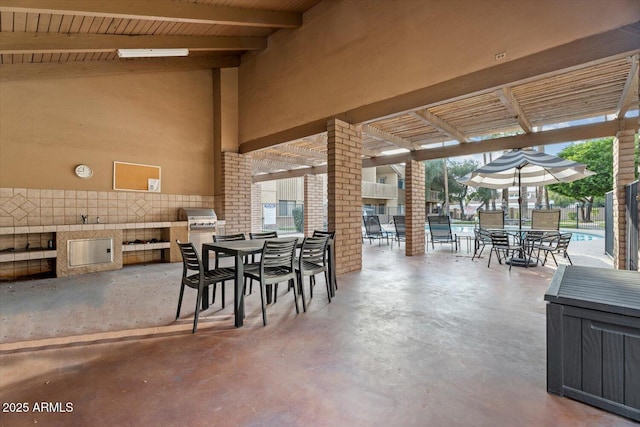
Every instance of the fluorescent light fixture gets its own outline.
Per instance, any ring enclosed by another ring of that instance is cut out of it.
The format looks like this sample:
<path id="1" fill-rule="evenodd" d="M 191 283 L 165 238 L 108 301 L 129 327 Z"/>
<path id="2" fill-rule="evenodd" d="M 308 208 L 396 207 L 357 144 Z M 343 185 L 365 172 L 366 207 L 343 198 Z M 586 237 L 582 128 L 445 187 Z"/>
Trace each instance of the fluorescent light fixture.
<path id="1" fill-rule="evenodd" d="M 189 50 L 186 48 L 181 48 L 161 49 L 118 49 L 117 51 L 119 58 L 131 58 L 154 57 L 165 57 L 186 56 L 189 54 Z"/>

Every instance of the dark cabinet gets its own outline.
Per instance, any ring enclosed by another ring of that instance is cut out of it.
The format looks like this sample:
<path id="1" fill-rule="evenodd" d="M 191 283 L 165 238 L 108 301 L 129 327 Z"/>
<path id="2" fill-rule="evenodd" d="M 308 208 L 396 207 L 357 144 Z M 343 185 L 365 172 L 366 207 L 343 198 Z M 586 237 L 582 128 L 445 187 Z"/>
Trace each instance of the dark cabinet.
<path id="1" fill-rule="evenodd" d="M 573 266 L 561 266 L 556 273 L 545 296 L 547 303 L 547 390 L 551 393 L 572 398 L 629 418 L 640 421 L 640 272 Z"/>

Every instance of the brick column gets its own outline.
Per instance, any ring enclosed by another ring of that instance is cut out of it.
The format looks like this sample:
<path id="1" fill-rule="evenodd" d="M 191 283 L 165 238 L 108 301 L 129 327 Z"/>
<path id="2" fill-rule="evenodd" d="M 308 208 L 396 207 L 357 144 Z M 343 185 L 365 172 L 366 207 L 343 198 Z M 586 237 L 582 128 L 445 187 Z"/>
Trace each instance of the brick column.
<path id="1" fill-rule="evenodd" d="M 405 218 L 406 236 L 405 254 L 408 256 L 420 255 L 425 253 L 425 170 L 424 163 L 411 160 L 405 164 L 405 182 L 406 214 Z"/>
<path id="2" fill-rule="evenodd" d="M 262 217 L 263 213 L 262 200 L 262 188 L 260 184 L 252 184 L 251 189 L 251 232 L 262 232 Z M 250 236 L 245 236 L 248 238 Z"/>
<path id="3" fill-rule="evenodd" d="M 221 193 L 215 195 L 214 202 L 215 209 L 218 217 L 226 221 L 225 230 L 225 234 L 246 233 L 251 229 L 251 204 L 252 200 L 251 193 L 252 186 L 251 181 L 251 158 L 237 153 L 229 152 L 223 152 L 221 155 Z"/>
<path id="4" fill-rule="evenodd" d="M 616 135 L 613 145 L 613 219 L 614 223 L 613 227 L 614 241 L 614 268 L 619 269 L 626 269 L 626 249 L 627 245 L 626 238 L 626 201 L 625 186 L 633 182 L 635 178 L 634 174 L 635 170 L 634 159 L 634 140 L 635 130 L 621 130 Z"/>
<path id="5" fill-rule="evenodd" d="M 362 246 L 361 235 L 362 219 L 361 215 L 362 195 L 362 145 L 361 128 L 337 119 L 332 119 L 327 122 L 328 140 L 327 172 L 328 180 L 328 224 L 329 231 L 336 231 L 336 250 L 335 254 L 337 261 L 336 269 L 338 274 L 362 270 Z"/>
<path id="6" fill-rule="evenodd" d="M 323 180 L 321 175 L 304 175 L 304 227 L 303 231 L 305 235 L 310 236 L 312 235 L 314 230 L 323 230 Z"/>

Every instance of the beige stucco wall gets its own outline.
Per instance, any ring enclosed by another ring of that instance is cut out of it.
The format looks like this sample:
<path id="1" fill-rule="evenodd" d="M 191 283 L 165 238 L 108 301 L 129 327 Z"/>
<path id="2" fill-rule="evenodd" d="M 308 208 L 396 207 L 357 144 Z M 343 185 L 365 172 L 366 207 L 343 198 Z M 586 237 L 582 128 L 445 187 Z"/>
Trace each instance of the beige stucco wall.
<path id="1" fill-rule="evenodd" d="M 303 27 L 295 30 L 283 30 L 270 37 L 267 51 L 244 56 L 240 68 L 240 143 L 245 142 L 299 126 L 307 122 L 321 119 L 496 65 L 495 53 L 506 52 L 508 61 L 640 20 L 640 3 L 636 0 L 514 0 L 383 1 L 344 0 L 322 2 L 305 14 Z"/>
<path id="2" fill-rule="evenodd" d="M 161 166 L 162 193 L 213 195 L 213 111 L 212 78 L 210 70 L 165 72 L 32 80 L 0 81 L 0 187 L 31 188 L 43 188 L 105 191 L 113 188 L 113 160 Z M 86 181 L 74 176 L 74 166 L 82 163 L 90 165 L 94 170 L 94 176 Z"/>

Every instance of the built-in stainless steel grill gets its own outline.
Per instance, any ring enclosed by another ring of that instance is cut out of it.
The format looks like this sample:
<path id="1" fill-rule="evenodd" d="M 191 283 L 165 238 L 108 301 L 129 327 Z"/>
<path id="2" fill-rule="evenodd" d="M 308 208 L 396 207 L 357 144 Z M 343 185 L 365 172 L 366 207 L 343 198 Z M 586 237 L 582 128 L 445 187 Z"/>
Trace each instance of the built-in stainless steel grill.
<path id="1" fill-rule="evenodd" d="M 180 208 L 178 215 L 178 221 L 188 221 L 188 230 L 201 231 L 215 231 L 216 228 L 217 218 L 215 211 L 209 208 Z"/>
<path id="2" fill-rule="evenodd" d="M 180 208 L 178 214 L 178 221 L 187 221 L 188 231 L 188 240 L 193 243 L 197 250 L 200 252 L 203 243 L 209 243 L 213 242 L 213 235 L 217 232 L 218 224 L 217 216 L 214 210 L 209 208 Z"/>

